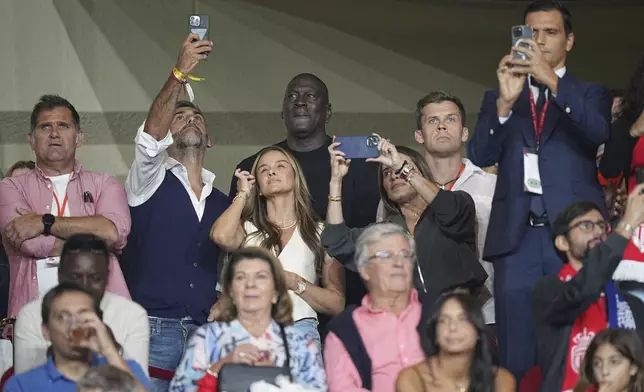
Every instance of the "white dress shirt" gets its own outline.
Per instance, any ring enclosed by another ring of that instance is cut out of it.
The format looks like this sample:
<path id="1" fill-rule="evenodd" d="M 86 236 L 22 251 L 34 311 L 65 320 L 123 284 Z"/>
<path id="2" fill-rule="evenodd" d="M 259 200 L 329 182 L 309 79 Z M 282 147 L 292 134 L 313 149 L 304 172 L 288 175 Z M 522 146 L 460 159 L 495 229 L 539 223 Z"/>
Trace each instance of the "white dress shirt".
<path id="1" fill-rule="evenodd" d="M 170 170 L 181 182 L 189 195 L 199 220 L 201 221 L 205 208 L 206 199 L 211 193 L 215 174 L 202 168 L 202 175 L 203 187 L 201 195 L 197 196 L 190 185 L 186 168 L 183 164 L 170 157 L 167 152 L 167 148 L 173 144 L 173 138 L 170 131 L 163 140 L 158 141 L 144 131 L 145 122 L 136 133 L 135 144 L 136 148 L 134 162 L 128 174 L 125 185 L 129 205 L 133 207 L 139 206 L 150 199 L 165 179 L 166 171 Z"/>
<path id="2" fill-rule="evenodd" d="M 278 255 L 273 252 L 279 259 L 284 270 L 295 273 L 315 285 L 318 285 L 318 276 L 315 263 L 316 255 L 307 245 L 301 235 L 298 224 L 295 229 L 291 237 Z M 301 297 L 291 290 L 288 293 L 293 306 L 293 319 L 295 322 L 306 318 L 313 318 L 317 319 L 317 312 Z M 247 246 L 260 247 L 264 237 L 253 223 L 246 221 L 243 226 L 247 236 L 243 245 Z M 323 229 L 323 223 L 318 224 L 318 232 L 321 233 Z"/>
<path id="3" fill-rule="evenodd" d="M 493 296 L 494 293 L 494 269 L 492 263 L 483 260 L 483 252 L 487 235 L 492 203 L 496 184 L 497 175 L 486 172 L 479 167 L 475 165 L 468 159 L 464 158 L 463 162 L 465 165 L 464 171 L 454 185 L 452 190 L 460 190 L 469 194 L 475 202 L 477 225 L 477 241 L 478 257 L 482 266 L 488 275 L 485 285 Z M 495 323 L 495 314 L 494 299 L 490 298 L 482 308 L 485 324 L 491 324 Z"/>
<path id="4" fill-rule="evenodd" d="M 493 296 L 494 292 L 494 271 L 493 264 L 482 259 L 490 216 L 492 201 L 495 189 L 497 176 L 494 174 L 488 173 L 472 163 L 469 159 L 463 158 L 462 161 L 465 166 L 461 175 L 454 184 L 451 191 L 461 190 L 469 194 L 475 202 L 477 225 L 477 247 L 479 260 L 488 275 L 485 285 Z M 493 297 L 482 307 L 485 324 L 495 324 L 495 310 Z M 380 222 L 384 220 L 384 207 L 381 200 L 378 208 L 377 221 Z"/>
<path id="5" fill-rule="evenodd" d="M 539 96 L 539 88 L 532 85 L 530 82 L 532 76 L 528 74 L 528 84 L 533 94 L 535 102 L 538 100 Z M 566 71 L 566 67 L 565 66 L 554 71 L 559 78 L 561 78 L 565 75 Z M 500 124 L 504 124 L 511 116 L 512 115 L 512 111 L 511 110 L 509 114 L 507 117 L 503 117 L 499 116 L 499 120 Z M 546 94 L 549 94 L 549 90 L 546 90 Z"/>
<path id="6" fill-rule="evenodd" d="M 148 370 L 149 340 L 149 327 L 147 313 L 143 307 L 130 300 L 118 295 L 105 292 L 100 307 L 103 312 L 103 321 L 112 331 L 116 340 L 123 348 L 124 358 L 136 361 L 147 374 Z M 41 315 L 42 297 L 23 306 L 16 319 L 14 330 L 14 355 L 15 359 L 14 368 L 16 374 L 25 372 L 46 363 L 47 359 L 46 353 L 50 344 L 44 337 L 42 333 L 42 320 Z"/>

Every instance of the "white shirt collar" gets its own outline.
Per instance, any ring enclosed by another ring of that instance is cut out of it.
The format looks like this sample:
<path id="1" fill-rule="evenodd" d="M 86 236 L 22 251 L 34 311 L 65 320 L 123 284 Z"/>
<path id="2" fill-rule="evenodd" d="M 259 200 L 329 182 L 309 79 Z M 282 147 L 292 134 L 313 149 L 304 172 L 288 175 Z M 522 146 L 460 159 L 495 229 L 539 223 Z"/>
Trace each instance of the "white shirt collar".
<path id="1" fill-rule="evenodd" d="M 466 158 L 462 158 L 462 161 L 465 166 L 462 175 L 462 177 L 468 177 L 472 175 L 477 174 L 486 173 L 485 171 L 473 163 L 468 159 Z"/>
<path id="2" fill-rule="evenodd" d="M 555 72 L 560 78 L 564 76 L 566 72 L 566 66 L 563 66 L 563 67 L 556 69 Z"/>
<path id="3" fill-rule="evenodd" d="M 173 158 L 168 156 L 164 163 L 166 170 L 169 170 L 173 168 L 178 166 L 179 170 L 185 171 L 186 169 L 184 165 L 180 162 Z M 202 167 L 202 180 L 204 184 L 213 184 L 215 179 L 215 174 L 208 170 Z"/>
<path id="4" fill-rule="evenodd" d="M 466 158 L 462 158 L 462 162 L 465 166 L 461 175 L 454 184 L 452 189 L 455 190 L 460 189 L 461 185 L 462 187 L 466 181 L 475 176 L 485 175 L 489 174 Z"/>
<path id="5" fill-rule="evenodd" d="M 567 70 L 566 66 L 562 66 L 564 67 L 559 68 L 554 71 L 556 75 L 560 78 L 561 78 L 566 74 L 566 70 Z M 531 81 L 532 75 L 529 75 L 529 84 L 532 88 Z"/>

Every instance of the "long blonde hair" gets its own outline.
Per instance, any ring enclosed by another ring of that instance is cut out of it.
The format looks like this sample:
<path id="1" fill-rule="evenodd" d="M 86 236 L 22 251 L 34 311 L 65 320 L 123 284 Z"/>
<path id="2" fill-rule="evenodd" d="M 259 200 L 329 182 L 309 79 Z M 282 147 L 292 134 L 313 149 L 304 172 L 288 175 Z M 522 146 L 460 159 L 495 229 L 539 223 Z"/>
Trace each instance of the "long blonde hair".
<path id="1" fill-rule="evenodd" d="M 267 153 L 273 151 L 282 153 L 293 169 L 294 177 L 295 212 L 299 231 L 305 243 L 314 254 L 316 258 L 315 263 L 318 274 L 320 276 L 324 259 L 324 250 L 321 244 L 320 237 L 319 220 L 311 204 L 311 199 L 307 184 L 300 166 L 293 156 L 281 147 L 271 146 L 260 151 L 252 167 L 251 173 L 257 180 L 258 176 L 257 172 L 260 159 Z M 276 249 L 278 254 L 283 250 L 280 240 L 280 229 L 268 219 L 266 199 L 260 192 L 259 186 L 255 186 L 252 190 L 248 201 L 242 213 L 242 220 L 251 222 L 258 230 L 258 235 L 263 235 L 261 246 L 268 249 Z"/>

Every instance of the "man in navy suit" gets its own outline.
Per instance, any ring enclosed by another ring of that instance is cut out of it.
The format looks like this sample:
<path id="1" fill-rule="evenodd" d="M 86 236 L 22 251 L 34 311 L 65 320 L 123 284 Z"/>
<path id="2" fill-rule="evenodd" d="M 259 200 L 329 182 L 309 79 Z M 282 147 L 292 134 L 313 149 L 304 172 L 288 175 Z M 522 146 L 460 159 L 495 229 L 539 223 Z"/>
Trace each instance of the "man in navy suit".
<path id="1" fill-rule="evenodd" d="M 531 48 L 515 47 L 511 50 L 527 54 L 528 60 L 515 59 L 512 53 L 502 58 L 497 71 L 499 88 L 485 93 L 473 138 L 468 145 L 468 158 L 481 168 L 498 163 L 499 169 L 483 259 L 494 262 L 495 274 L 496 322 L 498 330 L 501 366 L 510 370 L 519 381 L 524 373 L 536 363 L 536 346 L 530 311 L 530 296 L 533 285 L 543 275 L 558 274 L 563 262 L 553 248 L 550 224 L 566 206 L 583 199 L 604 206 L 602 192 L 598 183 L 595 161 L 597 148 L 608 139 L 611 115 L 611 95 L 603 86 L 576 80 L 566 69 L 566 56 L 575 43 L 570 12 L 557 1 L 535 1 L 526 8 L 524 15 L 525 24 L 534 27 L 534 40 L 527 40 Z"/>

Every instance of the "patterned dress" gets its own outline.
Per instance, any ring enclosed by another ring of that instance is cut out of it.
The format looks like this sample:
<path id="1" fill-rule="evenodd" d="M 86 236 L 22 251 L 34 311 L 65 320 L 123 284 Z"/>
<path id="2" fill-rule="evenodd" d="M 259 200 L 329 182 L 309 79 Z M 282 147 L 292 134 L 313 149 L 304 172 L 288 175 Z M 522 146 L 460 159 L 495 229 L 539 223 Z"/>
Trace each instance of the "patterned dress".
<path id="1" fill-rule="evenodd" d="M 203 377 L 208 366 L 215 363 L 233 351 L 237 345 L 247 343 L 253 344 L 263 351 L 268 351 L 275 366 L 284 366 L 286 358 L 284 345 L 278 324 L 273 320 L 262 337 L 256 338 L 250 335 L 237 319 L 229 323 L 221 322 L 209 323 L 202 326 L 193 334 L 183 357 L 170 384 L 170 392 L 185 392 L 196 391 L 197 387 L 196 383 Z M 286 326 L 285 330 L 290 356 L 290 367 L 294 382 L 304 387 L 311 388 L 321 391 L 327 391 L 326 376 L 324 369 L 319 343 L 308 337 L 291 326 Z"/>

